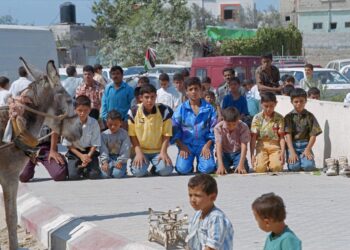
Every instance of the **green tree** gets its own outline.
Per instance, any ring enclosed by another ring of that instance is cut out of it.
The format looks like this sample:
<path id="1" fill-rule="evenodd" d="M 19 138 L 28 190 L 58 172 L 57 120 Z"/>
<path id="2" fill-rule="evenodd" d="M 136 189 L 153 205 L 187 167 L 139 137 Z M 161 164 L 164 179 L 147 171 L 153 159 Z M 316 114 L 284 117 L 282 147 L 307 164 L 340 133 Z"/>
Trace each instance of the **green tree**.
<path id="1" fill-rule="evenodd" d="M 291 24 L 286 28 L 281 27 L 275 28 L 259 28 L 257 31 L 256 37 L 248 39 L 226 40 L 221 44 L 220 51 L 220 55 L 260 55 L 264 53 L 270 52 L 276 55 L 285 55 L 300 55 L 302 51 L 302 36 L 299 30 L 295 26 Z"/>
<path id="2" fill-rule="evenodd" d="M 3 15 L 5 16 L 0 16 L 0 24 L 6 24 L 8 25 L 13 24 L 17 24 L 17 20 L 16 20 L 10 15 Z"/>
<path id="3" fill-rule="evenodd" d="M 191 47 L 192 40 L 197 38 L 195 34 L 190 34 L 189 23 L 191 16 L 190 10 L 186 6 L 186 1 L 182 0 L 150 0 L 146 1 L 126 0 L 102 0 L 94 3 L 92 10 L 96 17 L 94 21 L 98 30 L 102 33 L 103 37 L 99 42 L 101 61 L 105 64 L 111 64 L 118 63 L 126 66 L 143 64 L 145 52 L 148 47 L 156 48 L 157 52 L 157 63 L 169 63 L 176 55 L 182 47 Z"/>

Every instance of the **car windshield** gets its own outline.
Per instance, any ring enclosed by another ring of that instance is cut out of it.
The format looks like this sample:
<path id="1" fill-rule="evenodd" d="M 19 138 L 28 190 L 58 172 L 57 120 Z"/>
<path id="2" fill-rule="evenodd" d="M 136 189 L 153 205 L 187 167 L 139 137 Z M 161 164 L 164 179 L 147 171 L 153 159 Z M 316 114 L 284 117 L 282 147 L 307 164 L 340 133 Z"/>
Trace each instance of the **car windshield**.
<path id="1" fill-rule="evenodd" d="M 345 66 L 350 65 L 350 61 L 343 61 L 345 62 L 341 62 L 340 65 L 340 69 Z"/>
<path id="2" fill-rule="evenodd" d="M 338 72 L 336 71 L 314 71 L 313 76 L 313 78 L 319 81 L 323 84 L 346 84 L 350 83 L 349 80 Z"/>
<path id="3" fill-rule="evenodd" d="M 123 75 L 125 76 L 132 75 L 137 75 L 144 71 L 145 71 L 143 66 L 134 66 L 130 67 L 125 70 Z"/>
<path id="4" fill-rule="evenodd" d="M 178 72 L 181 72 L 182 68 L 176 67 L 154 67 L 156 68 L 149 69 L 148 72 L 151 73 L 161 73 L 174 74 Z"/>

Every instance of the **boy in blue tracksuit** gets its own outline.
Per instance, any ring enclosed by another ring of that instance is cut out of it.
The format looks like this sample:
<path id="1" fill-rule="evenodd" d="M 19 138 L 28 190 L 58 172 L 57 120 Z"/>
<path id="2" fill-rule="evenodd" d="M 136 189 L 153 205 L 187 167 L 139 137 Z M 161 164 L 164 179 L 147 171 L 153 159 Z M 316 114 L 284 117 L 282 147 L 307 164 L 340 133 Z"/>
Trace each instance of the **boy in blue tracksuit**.
<path id="1" fill-rule="evenodd" d="M 195 156 L 197 159 L 197 171 L 203 173 L 211 173 L 216 170 L 216 166 L 213 154 L 214 136 L 214 127 L 217 121 L 217 115 L 215 109 L 212 105 L 201 99 L 201 83 L 198 77 L 190 77 L 185 83 L 188 100 L 186 101 L 177 108 L 172 118 L 173 126 L 173 140 L 179 149 L 179 153 L 176 162 L 176 171 L 180 174 L 188 174 L 193 172 L 193 163 Z"/>

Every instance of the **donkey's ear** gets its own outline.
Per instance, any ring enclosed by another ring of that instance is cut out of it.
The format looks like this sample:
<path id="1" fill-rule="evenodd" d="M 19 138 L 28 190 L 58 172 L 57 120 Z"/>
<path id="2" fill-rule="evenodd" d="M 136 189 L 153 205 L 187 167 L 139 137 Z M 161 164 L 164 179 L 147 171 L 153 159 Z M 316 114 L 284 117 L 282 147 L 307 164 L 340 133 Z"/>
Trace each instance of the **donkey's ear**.
<path id="1" fill-rule="evenodd" d="M 56 68 L 53 60 L 49 60 L 47 64 L 47 74 L 51 87 L 53 88 L 58 85 L 60 84 L 60 78 Z"/>
<path id="2" fill-rule="evenodd" d="M 29 76 L 30 76 L 35 80 L 39 80 L 43 75 L 43 73 L 35 69 L 35 67 L 31 66 L 21 57 L 19 57 L 19 58 L 23 65 L 25 69 Z"/>

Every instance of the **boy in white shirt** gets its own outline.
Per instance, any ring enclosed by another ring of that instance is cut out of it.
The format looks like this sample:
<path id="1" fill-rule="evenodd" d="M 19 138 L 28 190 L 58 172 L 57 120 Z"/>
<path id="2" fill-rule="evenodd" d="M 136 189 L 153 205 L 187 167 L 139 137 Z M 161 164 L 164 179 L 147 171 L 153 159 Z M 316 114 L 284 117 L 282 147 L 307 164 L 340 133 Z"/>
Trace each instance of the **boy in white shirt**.
<path id="1" fill-rule="evenodd" d="M 177 93 L 176 89 L 171 86 L 169 86 L 169 78 L 168 74 L 165 73 L 161 73 L 159 77 L 160 87 L 161 88 L 157 90 L 157 96 L 156 103 L 161 103 L 170 107 L 171 109 L 175 110 L 177 106 L 181 105 L 181 100 L 177 94 Z"/>
<path id="2" fill-rule="evenodd" d="M 7 78 L 8 77 L 0 76 L 0 106 L 6 106 L 6 102 L 8 97 L 10 94 L 8 90 L 9 88 L 9 79 Z"/>

